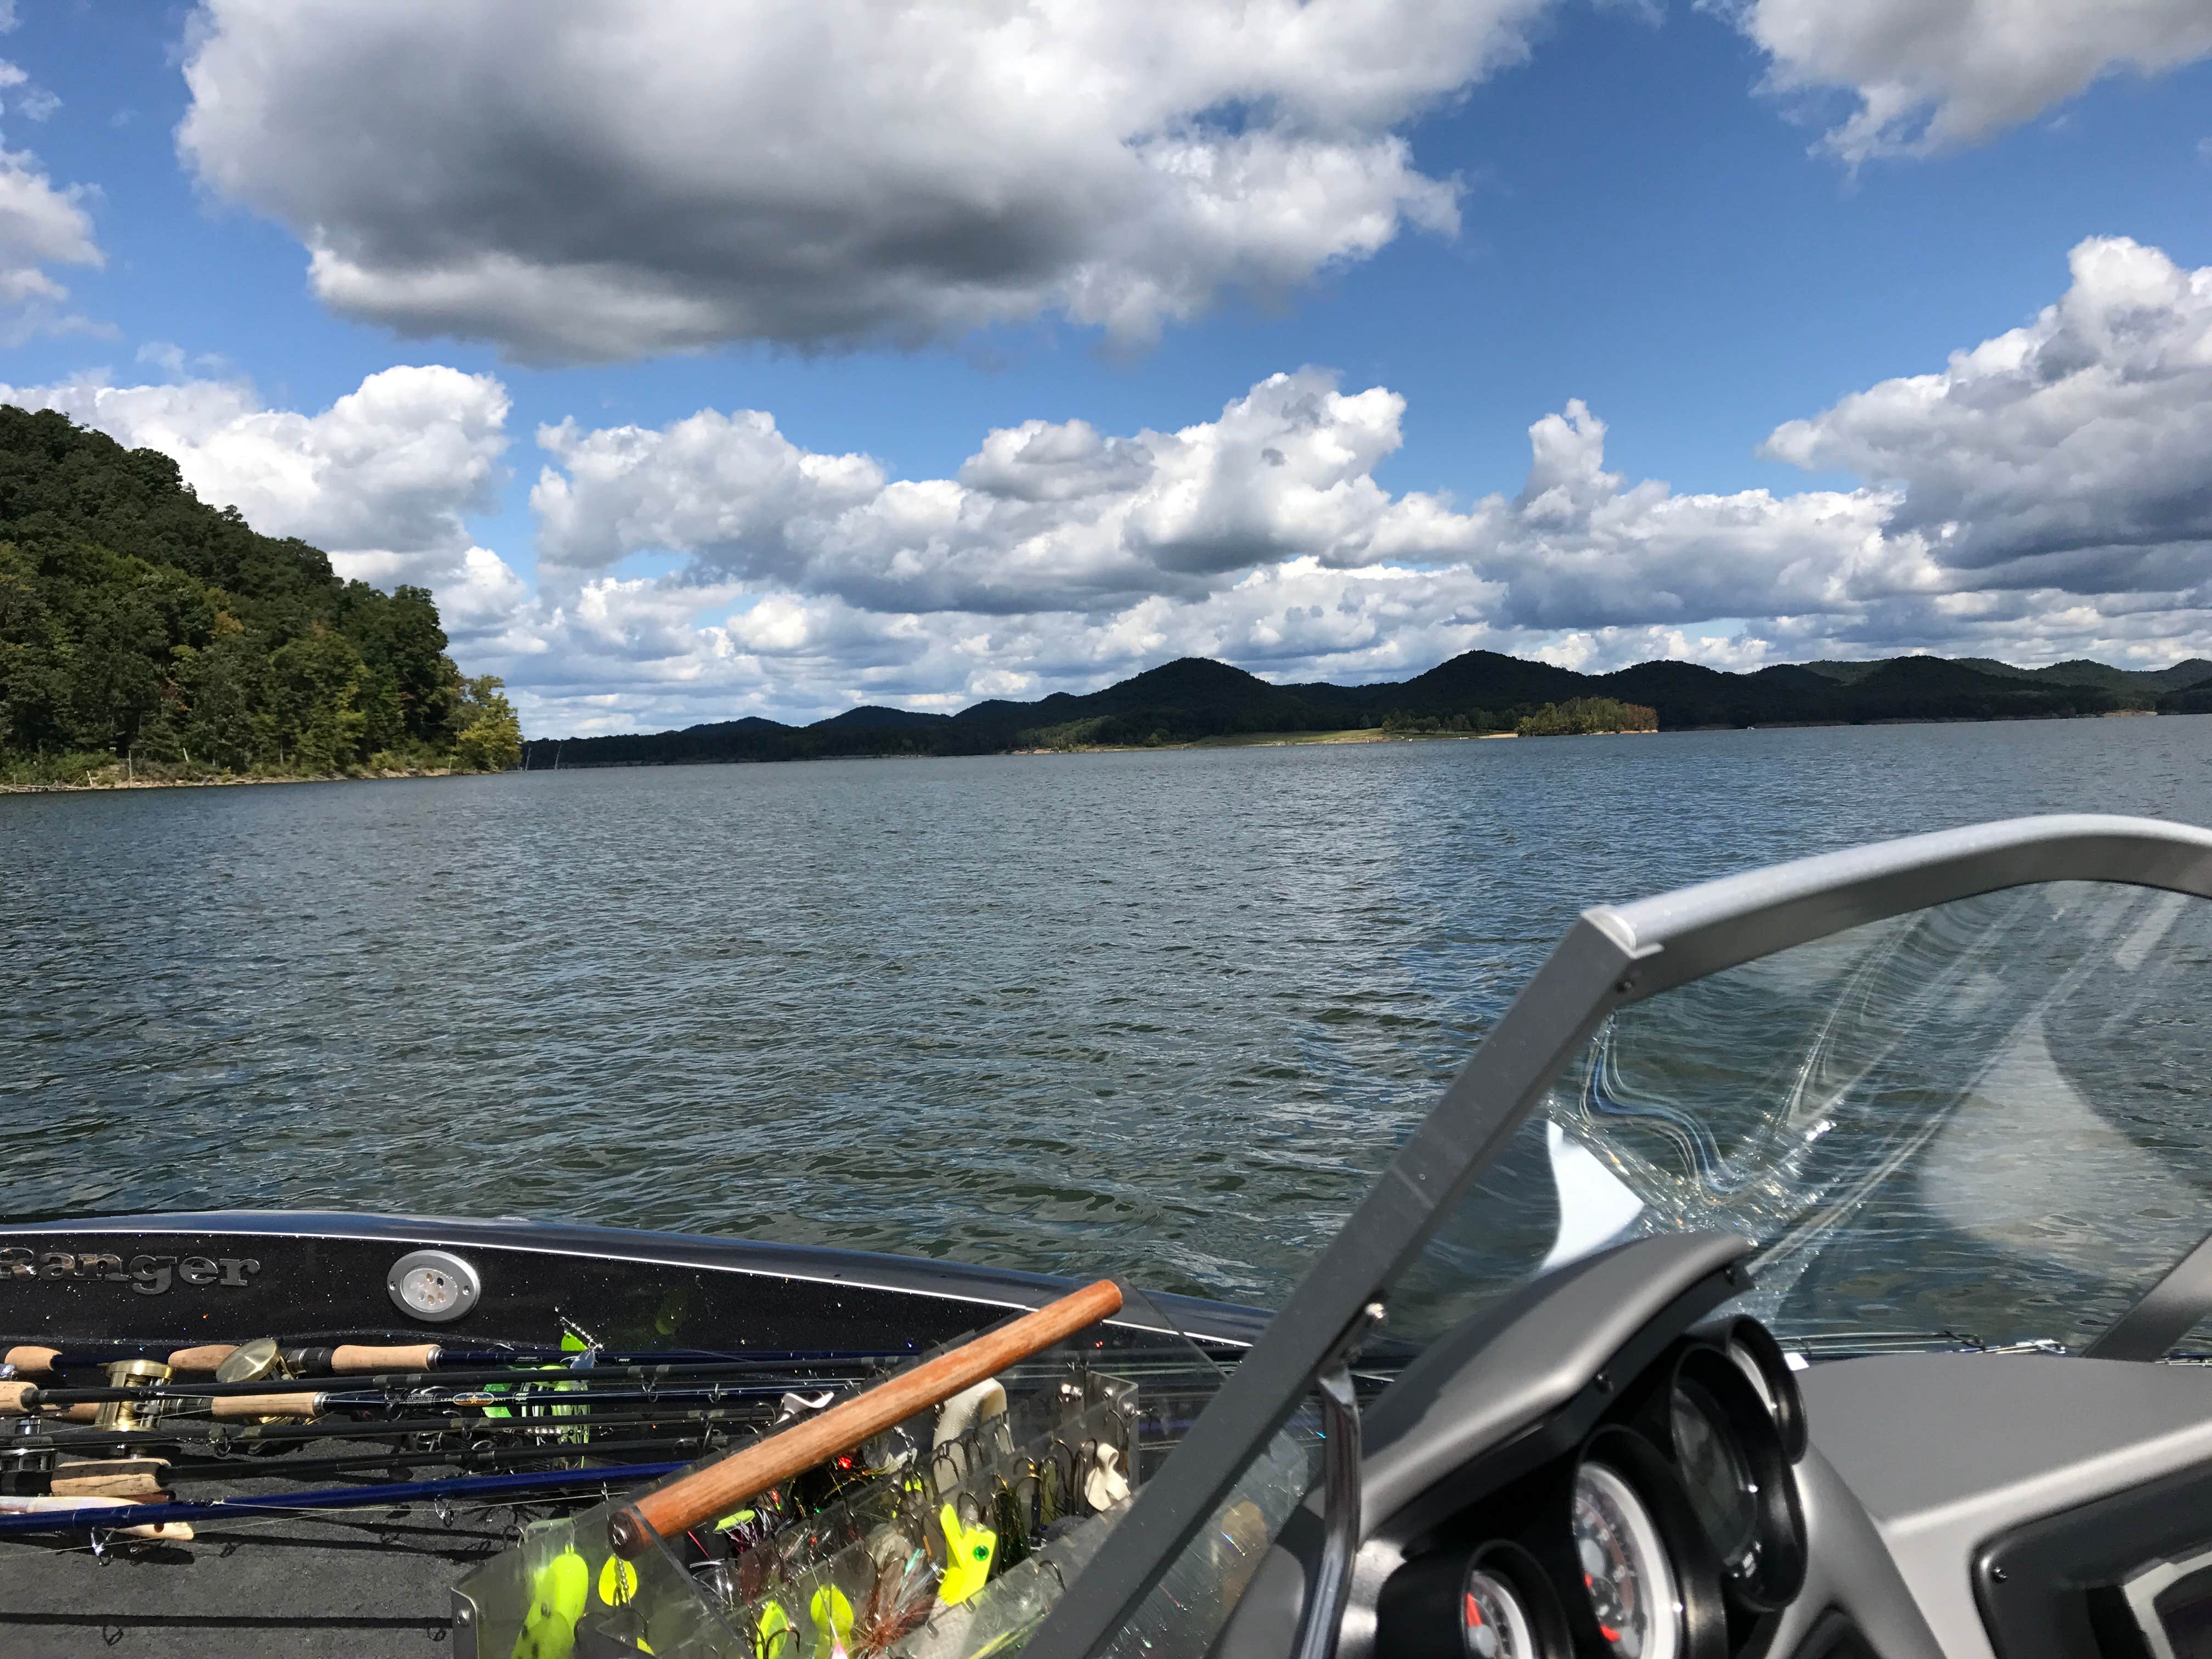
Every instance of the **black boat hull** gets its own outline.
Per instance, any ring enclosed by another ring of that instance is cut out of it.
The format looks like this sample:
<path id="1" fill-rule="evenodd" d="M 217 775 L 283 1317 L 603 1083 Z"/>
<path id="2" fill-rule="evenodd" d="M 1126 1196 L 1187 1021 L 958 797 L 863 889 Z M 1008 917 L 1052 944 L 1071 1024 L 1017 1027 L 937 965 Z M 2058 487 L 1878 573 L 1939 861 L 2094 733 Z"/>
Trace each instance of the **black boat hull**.
<path id="1" fill-rule="evenodd" d="M 289 1343 L 394 1341 L 557 1346 L 564 1329 L 579 1330 L 609 1349 L 789 1352 L 921 1350 L 1066 1293 L 1073 1282 L 1048 1276 L 892 1256 L 696 1236 L 529 1223 L 293 1212 L 222 1212 L 84 1219 L 0 1227 L 0 1337 L 67 1349 L 109 1345 L 173 1346 L 281 1333 Z M 434 1323 L 413 1318 L 388 1293 L 387 1274 L 400 1257 L 425 1248 L 449 1250 L 477 1270 L 482 1292 L 462 1317 Z M 1224 1356 L 1255 1341 L 1269 1316 L 1263 1310 L 1154 1294 L 1116 1322 L 1149 1326 L 1153 1316 Z"/>

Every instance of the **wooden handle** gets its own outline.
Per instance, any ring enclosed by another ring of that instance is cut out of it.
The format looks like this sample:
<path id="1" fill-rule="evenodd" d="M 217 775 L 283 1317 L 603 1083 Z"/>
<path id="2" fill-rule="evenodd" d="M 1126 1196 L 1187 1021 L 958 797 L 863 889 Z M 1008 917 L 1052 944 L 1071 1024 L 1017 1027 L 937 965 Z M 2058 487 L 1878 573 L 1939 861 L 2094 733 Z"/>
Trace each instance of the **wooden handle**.
<path id="1" fill-rule="evenodd" d="M 644 1554 L 655 1536 L 666 1537 L 737 1508 L 757 1494 L 1117 1312 L 1123 1304 L 1120 1288 L 1109 1280 L 1099 1280 L 824 1412 L 643 1496 L 611 1517 L 608 1535 L 612 1549 L 627 1559 Z"/>
<path id="2" fill-rule="evenodd" d="M 18 1372 L 46 1372 L 51 1370 L 58 1358 L 60 1351 L 51 1347 L 34 1345 L 21 1345 L 11 1347 L 0 1358 L 0 1362 L 13 1365 Z"/>
<path id="3" fill-rule="evenodd" d="M 245 1395 L 216 1395 L 208 1401 L 212 1416 L 220 1419 L 255 1419 L 265 1417 L 294 1417 L 309 1419 L 320 1415 L 325 1395 L 321 1394 L 293 1392 Z"/>
<path id="4" fill-rule="evenodd" d="M 167 1363 L 173 1372 L 214 1372 L 235 1350 L 235 1344 L 214 1344 L 177 1350 L 169 1354 Z"/>
<path id="5" fill-rule="evenodd" d="M 338 1346 L 332 1351 L 331 1364 L 334 1372 L 421 1371 L 431 1369 L 440 1349 L 435 1343 L 399 1346 Z"/>
<path id="6" fill-rule="evenodd" d="M 161 1482 L 168 1466 L 164 1462 L 157 1468 L 114 1464 L 57 1465 L 50 1481 L 50 1492 L 56 1496 L 96 1496 L 160 1502 L 169 1499 Z"/>
<path id="7" fill-rule="evenodd" d="M 36 1394 L 37 1384 L 15 1381 L 0 1381 L 0 1415 L 26 1415 L 31 1408 L 24 1404 L 24 1396 L 27 1394 Z"/>

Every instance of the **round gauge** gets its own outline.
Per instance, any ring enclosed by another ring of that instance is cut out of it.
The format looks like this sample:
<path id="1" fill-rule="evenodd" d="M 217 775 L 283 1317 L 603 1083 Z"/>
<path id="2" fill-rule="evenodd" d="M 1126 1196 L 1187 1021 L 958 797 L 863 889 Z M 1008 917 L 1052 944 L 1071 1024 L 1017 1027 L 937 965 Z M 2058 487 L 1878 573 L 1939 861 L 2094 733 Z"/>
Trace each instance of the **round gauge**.
<path id="1" fill-rule="evenodd" d="M 1505 1540 L 1492 1540 L 1468 1552 L 1447 1548 L 1419 1555 L 1403 1564 L 1384 1582 L 1377 1600 L 1375 1651 L 1401 1659 L 1567 1659 L 1574 1649 L 1551 1572 L 1526 1550 Z"/>
<path id="2" fill-rule="evenodd" d="M 1759 1359 L 1742 1340 L 1732 1336 L 1726 1347 L 1729 1356 L 1752 1386 L 1771 1414 L 1775 1410 L 1776 1402 L 1772 1390 Z"/>
<path id="3" fill-rule="evenodd" d="M 1759 1491 L 1748 1457 L 1711 1392 L 1692 1376 L 1677 1377 L 1670 1401 L 1671 1427 L 1679 1466 L 1697 1515 L 1717 1553 L 1731 1570 L 1741 1570 L 1757 1544 L 1759 1524 Z"/>
<path id="4" fill-rule="evenodd" d="M 1460 1616 L 1464 1650 L 1474 1659 L 1537 1659 L 1538 1650 L 1534 1622 L 1513 1589 L 1499 1577 L 1478 1566 L 1468 1571 L 1462 1588 Z"/>
<path id="5" fill-rule="evenodd" d="M 1771 1332 L 1757 1320 L 1746 1316 L 1735 1320 L 1727 1334 L 1724 1346 L 1727 1357 L 1748 1383 L 1774 1423 L 1780 1437 L 1784 1462 L 1794 1464 L 1802 1457 L 1807 1442 L 1804 1412 L 1790 1363 Z"/>
<path id="6" fill-rule="evenodd" d="M 1655 1519 L 1629 1482 L 1605 1463 L 1587 1461 L 1576 1471 L 1572 1503 L 1572 1535 L 1589 1605 L 1609 1652 L 1624 1659 L 1677 1659 L 1681 1645 L 1680 1600 L 1674 1571 Z"/>

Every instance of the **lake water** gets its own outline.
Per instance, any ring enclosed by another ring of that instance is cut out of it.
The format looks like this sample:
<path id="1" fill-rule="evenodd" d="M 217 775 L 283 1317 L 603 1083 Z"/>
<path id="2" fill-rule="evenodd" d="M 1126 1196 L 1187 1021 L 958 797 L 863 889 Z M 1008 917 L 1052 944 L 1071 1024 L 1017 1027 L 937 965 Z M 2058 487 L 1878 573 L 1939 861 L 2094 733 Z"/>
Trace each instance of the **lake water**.
<path id="1" fill-rule="evenodd" d="M 578 1219 L 903 1251 L 1053 1271 L 1123 1270 L 1159 1286 L 1267 1303 L 1279 1297 L 1577 910 L 1793 855 L 2002 815 L 2098 809 L 2212 823 L 2212 716 L 599 771 L 412 781 L 0 798 L 0 1115 L 9 1138 L 0 1208 L 15 1217 L 161 1208 L 312 1206 Z"/>

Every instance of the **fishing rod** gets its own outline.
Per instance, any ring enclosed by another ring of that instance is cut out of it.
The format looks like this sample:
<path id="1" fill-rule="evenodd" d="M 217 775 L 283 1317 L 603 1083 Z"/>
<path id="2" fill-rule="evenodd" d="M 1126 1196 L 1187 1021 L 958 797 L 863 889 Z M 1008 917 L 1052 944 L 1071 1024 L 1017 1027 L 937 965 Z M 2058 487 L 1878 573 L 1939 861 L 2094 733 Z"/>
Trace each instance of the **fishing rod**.
<path id="1" fill-rule="evenodd" d="M 465 1448 L 448 1451 L 414 1450 L 312 1458 L 286 1457 L 261 1468 L 245 1467 L 237 1457 L 173 1462 L 164 1473 L 164 1479 L 179 1482 L 194 1480 L 297 1480 L 307 1474 L 340 1474 L 347 1471 L 446 1467 L 487 1471 L 511 1463 L 579 1459 L 617 1450 L 627 1455 L 657 1451 L 689 1452 L 694 1460 L 722 1446 L 708 1431 L 688 1435 L 634 1439 L 619 1437 L 583 1442 Z"/>
<path id="2" fill-rule="evenodd" d="M 549 1386 L 517 1385 L 511 1390 L 354 1389 L 316 1390 L 258 1385 L 240 1390 L 205 1394 L 161 1389 L 26 1390 L 18 1401 L 23 1413 L 110 1402 L 129 1404 L 163 1416 L 209 1414 L 228 1419 L 273 1416 L 314 1417 L 331 1413 L 456 1407 L 484 1409 L 523 1409 L 559 1406 L 580 1411 L 604 1403 L 634 1403 L 661 1401 L 780 1399 L 794 1389 L 781 1384 L 726 1384 L 696 1377 L 667 1388 L 593 1389 L 579 1382 Z"/>
<path id="3" fill-rule="evenodd" d="M 26 1514 L 0 1514 L 0 1536 L 52 1531 L 108 1531 L 131 1527 L 315 1510 L 391 1507 L 406 1504 L 458 1498 L 503 1500 L 521 1495 L 636 1487 L 688 1467 L 677 1461 L 583 1470 L 557 1471 L 465 1477 L 413 1483 L 384 1483 L 282 1494 L 260 1494 L 164 1504 L 110 1504 Z"/>
<path id="4" fill-rule="evenodd" d="M 369 1423 L 289 1422 L 274 1425 L 238 1424 L 220 1420 L 189 1420 L 162 1429 L 110 1430 L 74 1426 L 0 1437 L 0 1451 L 104 1446 L 152 1446 L 204 1443 L 250 1448 L 331 1439 L 394 1438 L 406 1435 L 543 1436 L 564 1432 L 562 1419 L 540 1417 L 523 1419 L 453 1414 Z M 750 1411 L 685 1407 L 668 1410 L 597 1413 L 589 1421 L 600 1426 L 726 1421 L 748 1426 L 765 1426 L 773 1417 L 757 1407 Z M 26 1430 L 40 1419 L 22 1419 Z"/>
<path id="5" fill-rule="evenodd" d="M 414 1389 L 456 1389 L 492 1386 L 555 1394 L 566 1390 L 573 1399 L 576 1389 L 600 1379 L 694 1382 L 719 1376 L 751 1376 L 770 1368 L 714 1362 L 611 1364 L 587 1369 L 502 1369 L 447 1372 L 398 1371 L 349 1378 L 346 1393 Z M 74 1388 L 15 1384 L 24 1409 L 112 1401 L 143 1403 L 307 1391 L 286 1386 L 301 1378 L 278 1376 L 243 1382 L 163 1381 L 140 1387 L 118 1386 Z M 860 1377 L 793 1376 L 787 1369 L 776 1368 L 789 1382 L 780 1392 L 806 1385 L 858 1381 Z M 6 1395 L 0 1393 L 0 1413 L 7 1413 Z"/>
<path id="6" fill-rule="evenodd" d="M 768 1368 L 831 1364 L 866 1364 L 911 1358 L 918 1350 L 912 1346 L 877 1350 L 562 1349 L 510 1344 L 467 1349 L 434 1344 L 377 1346 L 342 1342 L 327 1345 L 303 1344 L 278 1350 L 287 1365 L 313 1373 L 559 1364 L 587 1370 L 610 1365 L 713 1363 Z M 143 1341 L 75 1344 L 67 1347 L 20 1342 L 0 1351 L 0 1363 L 21 1376 L 75 1369 L 94 1369 L 131 1360 L 154 1360 L 179 1372 L 213 1372 L 240 1351 L 275 1339 L 255 1339 L 253 1343 L 217 1343 L 176 1349 Z"/>

